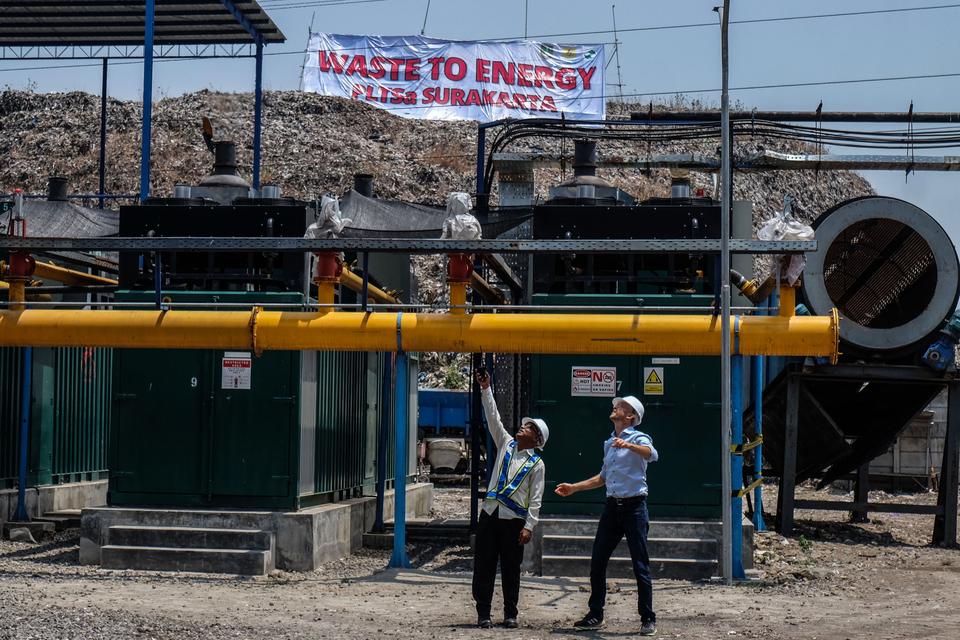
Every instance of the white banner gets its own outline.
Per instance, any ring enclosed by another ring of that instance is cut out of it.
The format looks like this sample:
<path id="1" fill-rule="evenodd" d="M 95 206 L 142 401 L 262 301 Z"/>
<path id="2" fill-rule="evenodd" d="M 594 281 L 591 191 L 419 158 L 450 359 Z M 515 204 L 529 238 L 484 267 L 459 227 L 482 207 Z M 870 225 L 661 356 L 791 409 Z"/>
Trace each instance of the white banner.
<path id="1" fill-rule="evenodd" d="M 303 90 L 366 102 L 405 117 L 445 120 L 467 119 L 488 121 L 506 118 L 549 117 L 575 119 L 602 119 L 605 115 L 604 45 L 560 45 L 533 41 L 481 42 L 448 41 L 416 36 L 360 36 L 311 33 L 303 76 Z"/>

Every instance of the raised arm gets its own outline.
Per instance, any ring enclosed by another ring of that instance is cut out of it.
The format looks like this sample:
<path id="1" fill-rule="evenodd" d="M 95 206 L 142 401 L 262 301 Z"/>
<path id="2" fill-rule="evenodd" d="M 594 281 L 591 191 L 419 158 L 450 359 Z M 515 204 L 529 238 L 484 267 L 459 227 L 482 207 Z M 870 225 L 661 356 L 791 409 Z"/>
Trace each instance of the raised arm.
<path id="1" fill-rule="evenodd" d="M 511 440 L 511 437 L 504 427 L 497 408 L 490 383 L 489 373 L 482 375 L 477 373 L 477 381 L 481 389 L 481 398 L 488 430 L 498 450 Z"/>

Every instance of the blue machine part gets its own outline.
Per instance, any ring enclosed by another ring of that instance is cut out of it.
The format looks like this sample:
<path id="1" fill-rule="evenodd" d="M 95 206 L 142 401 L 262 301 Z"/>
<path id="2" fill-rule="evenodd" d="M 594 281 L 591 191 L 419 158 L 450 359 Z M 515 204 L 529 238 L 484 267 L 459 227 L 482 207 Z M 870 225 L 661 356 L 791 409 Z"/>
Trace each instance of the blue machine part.
<path id="1" fill-rule="evenodd" d="M 939 338 L 926 349 L 922 361 L 928 366 L 936 371 L 944 371 L 954 362 L 956 346 L 960 339 L 960 311 L 956 311 L 951 318 L 941 330 Z"/>
<path id="2" fill-rule="evenodd" d="M 418 428 L 426 434 L 431 429 L 433 434 L 439 435 L 443 431 L 461 434 L 465 437 L 470 435 L 469 420 L 469 392 L 465 391 L 441 389 L 418 389 Z"/>

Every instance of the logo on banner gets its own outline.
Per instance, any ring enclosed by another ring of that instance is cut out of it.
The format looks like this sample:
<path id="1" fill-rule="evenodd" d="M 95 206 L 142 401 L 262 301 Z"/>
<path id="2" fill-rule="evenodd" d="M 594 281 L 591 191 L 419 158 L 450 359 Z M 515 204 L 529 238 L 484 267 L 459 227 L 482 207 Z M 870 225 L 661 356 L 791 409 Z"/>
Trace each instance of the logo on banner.
<path id="1" fill-rule="evenodd" d="M 311 34 L 303 77 L 303 90 L 365 102 L 402 116 L 445 120 L 468 119 L 487 121 L 504 118 L 533 117 L 565 117 L 569 119 L 602 119 L 605 115 L 604 49 L 602 45 L 560 45 L 530 41 L 494 42 L 459 42 L 412 36 L 361 36 L 326 34 Z"/>

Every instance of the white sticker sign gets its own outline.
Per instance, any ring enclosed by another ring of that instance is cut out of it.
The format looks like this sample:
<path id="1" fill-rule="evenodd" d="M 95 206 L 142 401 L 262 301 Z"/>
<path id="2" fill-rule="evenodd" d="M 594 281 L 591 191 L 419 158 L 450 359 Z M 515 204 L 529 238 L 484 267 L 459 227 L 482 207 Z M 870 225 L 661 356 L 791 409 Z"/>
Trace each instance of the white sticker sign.
<path id="1" fill-rule="evenodd" d="M 588 397 L 592 396 L 599 397 L 612 397 L 616 396 L 617 378 L 615 367 L 604 367 L 572 366 L 571 396 Z"/>
<path id="2" fill-rule="evenodd" d="M 222 368 L 221 389 L 251 389 L 251 380 L 252 360 L 250 352 L 225 352 L 222 362 Z"/>

